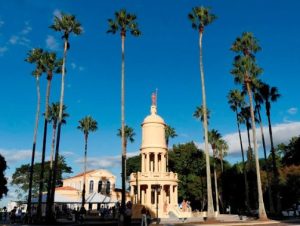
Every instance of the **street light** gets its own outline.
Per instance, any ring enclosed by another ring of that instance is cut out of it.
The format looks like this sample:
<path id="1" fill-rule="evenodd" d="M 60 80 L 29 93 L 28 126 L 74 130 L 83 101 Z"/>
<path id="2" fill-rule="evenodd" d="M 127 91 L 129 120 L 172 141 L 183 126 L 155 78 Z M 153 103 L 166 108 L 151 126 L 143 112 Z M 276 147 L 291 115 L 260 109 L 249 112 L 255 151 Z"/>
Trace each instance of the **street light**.
<path id="1" fill-rule="evenodd" d="M 161 186 L 159 184 L 155 184 L 154 188 L 156 192 L 156 224 L 159 224 L 158 211 L 158 194 L 161 190 Z"/>

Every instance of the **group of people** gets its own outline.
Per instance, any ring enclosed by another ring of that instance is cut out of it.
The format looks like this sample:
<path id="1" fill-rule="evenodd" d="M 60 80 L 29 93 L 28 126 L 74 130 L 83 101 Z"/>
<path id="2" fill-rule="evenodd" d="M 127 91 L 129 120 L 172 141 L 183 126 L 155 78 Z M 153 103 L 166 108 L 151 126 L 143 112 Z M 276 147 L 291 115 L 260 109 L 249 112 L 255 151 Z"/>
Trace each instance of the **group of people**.
<path id="1" fill-rule="evenodd" d="M 7 223 L 9 221 L 11 223 L 16 223 L 17 221 L 22 222 L 23 222 L 23 218 L 25 217 L 25 213 L 23 213 L 21 208 L 14 207 L 10 212 L 8 212 L 6 207 L 3 207 L 1 214 L 1 219 L 3 223 Z"/>

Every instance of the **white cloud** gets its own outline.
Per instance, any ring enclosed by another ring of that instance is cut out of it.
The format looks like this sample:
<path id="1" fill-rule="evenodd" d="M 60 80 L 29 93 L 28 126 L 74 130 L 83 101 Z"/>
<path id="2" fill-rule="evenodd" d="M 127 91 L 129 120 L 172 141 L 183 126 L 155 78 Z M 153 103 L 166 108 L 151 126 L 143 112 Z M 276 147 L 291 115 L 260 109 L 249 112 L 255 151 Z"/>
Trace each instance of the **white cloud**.
<path id="1" fill-rule="evenodd" d="M 284 123 L 273 125 L 272 128 L 274 144 L 275 146 L 280 143 L 286 143 L 294 136 L 299 136 L 300 134 L 300 122 L 292 122 L 288 123 Z M 228 154 L 233 155 L 239 154 L 241 149 L 240 144 L 239 135 L 236 131 L 236 133 L 232 133 L 224 135 L 223 138 L 227 142 L 229 147 Z M 269 131 L 268 126 L 264 126 L 263 129 L 265 140 L 266 146 L 266 148 L 269 152 L 270 148 L 270 144 Z M 247 131 L 242 131 L 241 134 L 242 138 L 242 142 L 244 150 L 246 150 L 248 146 L 248 144 Z M 257 142 L 259 147 L 263 146 L 262 145 L 262 139 L 260 127 L 256 126 L 257 138 Z M 196 143 L 199 148 L 204 149 L 204 143 Z M 250 137 L 252 143 L 252 131 L 250 131 Z"/>
<path id="2" fill-rule="evenodd" d="M 0 56 L 1 56 L 9 49 L 5 46 L 1 47 L 0 48 Z"/>
<path id="3" fill-rule="evenodd" d="M 54 37 L 55 36 L 49 35 L 48 35 L 46 39 L 46 47 L 50 49 L 51 50 L 55 51 L 58 50 L 59 46 L 58 42 L 57 41 Z"/>
<path id="4" fill-rule="evenodd" d="M 290 115 L 294 115 L 297 114 L 298 110 L 297 108 L 293 107 L 291 109 L 290 107 L 287 111 Z"/>
<path id="5" fill-rule="evenodd" d="M 8 166 L 21 162 L 25 161 L 25 160 L 29 163 L 31 158 L 32 150 L 26 149 L 22 149 L 18 150 L 14 149 L 1 149 L 0 147 L 0 152 L 4 157 L 6 161 Z M 36 152 L 35 158 L 39 158 L 40 157 L 40 153 L 38 152 Z"/>
<path id="6" fill-rule="evenodd" d="M 120 166 L 121 158 L 120 156 L 108 156 L 104 157 L 88 157 L 87 160 L 87 167 L 88 169 L 109 168 L 118 167 Z M 78 158 L 80 159 L 75 160 L 75 163 L 83 165 L 82 164 L 84 163 L 84 159 L 82 158 Z"/>
<path id="7" fill-rule="evenodd" d="M 25 21 L 25 26 L 21 32 L 21 34 L 25 35 L 32 31 L 32 27 L 30 25 L 28 21 L 26 23 Z"/>
<path id="8" fill-rule="evenodd" d="M 55 9 L 53 12 L 53 16 L 55 16 L 61 18 L 61 11 L 59 9 Z"/>
<path id="9" fill-rule="evenodd" d="M 62 155 L 67 158 L 68 157 L 75 156 L 76 154 L 74 152 L 70 151 L 65 151 L 61 152 L 61 154 Z"/>
<path id="10" fill-rule="evenodd" d="M 32 28 L 29 23 L 30 22 L 25 22 L 25 27 L 16 35 L 12 35 L 9 40 L 9 43 L 13 45 L 20 45 L 28 47 L 30 47 L 31 40 L 27 37 L 28 33 L 33 30 L 32 29 Z"/>
<path id="11" fill-rule="evenodd" d="M 14 35 L 12 36 L 11 37 L 9 40 L 10 43 L 14 45 L 15 44 L 18 42 L 19 38 L 18 36 Z"/>
<path id="12" fill-rule="evenodd" d="M 73 70 L 78 69 L 79 72 L 84 71 L 85 68 L 82 66 L 77 65 L 76 63 L 72 62 L 71 65 L 71 67 Z"/>

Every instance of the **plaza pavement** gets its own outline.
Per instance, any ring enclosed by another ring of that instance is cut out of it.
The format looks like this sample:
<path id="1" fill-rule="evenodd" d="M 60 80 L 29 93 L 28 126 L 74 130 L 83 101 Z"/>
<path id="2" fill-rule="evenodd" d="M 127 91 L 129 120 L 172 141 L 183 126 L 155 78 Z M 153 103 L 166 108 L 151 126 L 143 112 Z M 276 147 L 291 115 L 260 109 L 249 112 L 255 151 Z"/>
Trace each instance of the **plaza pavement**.
<path id="1" fill-rule="evenodd" d="M 196 218 L 180 219 L 176 218 L 162 219 L 158 225 L 154 220 L 149 226 L 200 226 L 204 225 L 215 226 L 246 226 L 250 225 L 273 226 L 300 226 L 300 218 L 296 218 L 281 220 L 276 220 L 262 221 L 250 219 L 244 217 L 241 221 L 238 215 L 223 215 L 218 218 L 218 220 L 213 222 L 204 221 L 203 218 Z M 73 226 L 94 225 L 101 225 L 114 226 L 118 226 L 118 222 L 114 221 L 109 221 L 90 220 L 88 219 L 81 224 L 70 221 L 64 220 L 59 221 L 56 225 L 61 225 L 68 226 L 75 225 Z M 0 226 L 29 226 L 29 225 L 17 223 L 15 224 L 4 224 L 0 222 Z M 139 219 L 133 219 L 131 226 L 140 226 L 141 224 Z M 34 224 L 36 226 L 40 225 Z"/>

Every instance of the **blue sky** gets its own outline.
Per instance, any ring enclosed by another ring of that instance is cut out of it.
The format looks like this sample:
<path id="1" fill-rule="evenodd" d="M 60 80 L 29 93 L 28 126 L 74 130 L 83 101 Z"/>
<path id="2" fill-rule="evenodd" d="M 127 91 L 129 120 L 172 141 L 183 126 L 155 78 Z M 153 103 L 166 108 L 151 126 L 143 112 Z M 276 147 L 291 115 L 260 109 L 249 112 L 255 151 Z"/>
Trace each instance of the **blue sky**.
<path id="1" fill-rule="evenodd" d="M 32 143 L 36 102 L 35 80 L 31 75 L 34 66 L 23 61 L 30 49 L 38 47 L 53 51 L 62 56 L 62 36 L 47 28 L 52 24 L 54 15 L 62 12 L 75 14 L 85 32 L 77 37 L 71 36 L 70 41 L 71 47 L 68 53 L 65 100 L 70 116 L 62 131 L 61 153 L 66 156 L 75 174 L 82 170 L 82 160 L 84 144 L 83 135 L 77 128 L 78 120 L 89 114 L 99 122 L 99 130 L 90 135 L 88 148 L 89 168 L 108 168 L 120 179 L 120 157 L 121 149 L 120 138 L 116 136 L 117 130 L 120 126 L 120 87 L 121 65 L 121 43 L 120 36 L 107 34 L 107 19 L 113 17 L 115 11 L 124 8 L 137 15 L 138 21 L 142 36 L 138 38 L 128 35 L 125 42 L 126 60 L 126 123 L 136 131 L 136 141 L 128 146 L 129 155 L 138 153 L 141 142 L 141 123 L 149 113 L 151 101 L 150 97 L 152 92 L 158 89 L 158 112 L 168 124 L 175 128 L 178 135 L 170 145 L 194 140 L 201 148 L 203 135 L 201 125 L 192 116 L 196 106 L 201 105 L 201 95 L 199 69 L 198 33 L 192 29 L 187 16 L 192 7 L 199 5 L 210 6 L 218 18 L 213 24 L 206 28 L 203 40 L 204 50 L 204 61 L 208 107 L 211 111 L 210 128 L 218 129 L 230 145 L 228 160 L 234 163 L 240 159 L 234 114 L 229 109 L 226 97 L 229 90 L 238 87 L 234 85 L 230 70 L 234 55 L 229 49 L 235 38 L 245 31 L 252 31 L 262 45 L 262 51 L 257 54 L 258 64 L 265 70 L 260 79 L 278 88 L 282 96 L 272 107 L 272 122 L 274 126 L 275 143 L 287 142 L 291 136 L 300 135 L 299 94 L 298 87 L 300 76 L 300 33 L 299 29 L 300 15 L 300 2 L 295 0 L 209 1 L 180 1 L 176 0 L 154 1 L 128 0 L 100 1 L 63 1 L 13 0 L 0 3 L 0 54 L 1 76 L 0 92 L 2 107 L 0 114 L 0 153 L 6 157 L 9 167 L 5 174 L 10 178 L 16 167 L 29 162 Z M 50 102 L 58 101 L 60 92 L 60 75 L 54 77 Z M 37 147 L 38 153 L 41 149 L 42 122 L 39 128 Z M 46 80 L 42 77 L 41 97 L 44 98 Z M 3 203 L 14 197 L 12 188 L 10 193 Z M 40 161 L 39 153 L 35 161 Z M 43 112 L 44 99 L 41 106 Z"/>

